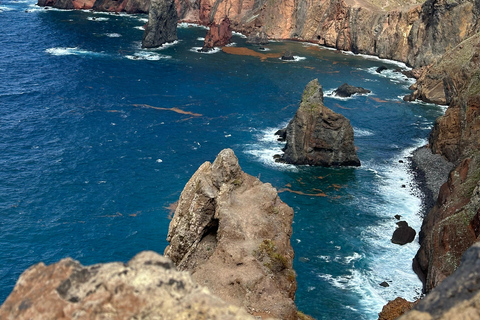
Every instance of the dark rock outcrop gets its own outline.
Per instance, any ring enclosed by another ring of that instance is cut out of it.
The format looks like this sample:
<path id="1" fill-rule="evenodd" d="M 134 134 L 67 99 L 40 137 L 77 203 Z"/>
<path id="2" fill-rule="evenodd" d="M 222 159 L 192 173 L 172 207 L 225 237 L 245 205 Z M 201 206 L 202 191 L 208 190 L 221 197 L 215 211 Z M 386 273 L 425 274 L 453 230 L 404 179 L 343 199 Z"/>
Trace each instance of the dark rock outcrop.
<path id="1" fill-rule="evenodd" d="M 269 42 L 267 34 L 263 31 L 253 31 L 255 32 L 251 32 L 248 36 L 246 42 L 251 44 L 262 45 L 268 44 Z"/>
<path id="2" fill-rule="evenodd" d="M 212 294 L 205 288 L 194 283 L 189 273 L 176 271 L 172 261 L 149 250 L 138 254 L 126 264 L 118 262 L 83 266 L 77 261 L 68 258 L 48 266 L 42 263 L 32 266 L 21 275 L 13 291 L 0 308 L 0 320 L 60 319 L 173 319 L 183 320 L 190 319 L 253 319 L 244 309 L 227 303 Z"/>
<path id="3" fill-rule="evenodd" d="M 177 40 L 177 13 L 174 0 L 152 0 L 149 12 L 149 17 L 143 37 L 142 44 L 142 48 L 153 48 L 158 47 L 166 43 Z"/>
<path id="4" fill-rule="evenodd" d="M 323 105 L 323 90 L 317 79 L 309 82 L 303 92 L 301 104 L 294 117 L 289 123 L 286 129 L 286 145 L 281 160 L 287 163 L 300 165 L 305 164 L 319 166 L 359 166 L 360 162 L 357 155 L 354 144 L 354 132 L 349 120 L 342 115 L 334 112 Z"/>
<path id="5" fill-rule="evenodd" d="M 449 277 L 446 279 L 415 306 L 411 311 L 399 318 L 399 320 L 429 320 L 433 319 L 444 320 L 479 319 L 480 315 L 480 244 L 478 243 L 472 246 L 463 256 L 460 267 Z"/>
<path id="6" fill-rule="evenodd" d="M 296 59 L 295 58 L 292 52 L 287 50 L 288 51 L 285 51 L 281 58 L 281 60 L 291 61 Z"/>
<path id="7" fill-rule="evenodd" d="M 232 35 L 232 31 L 230 25 L 230 20 L 226 16 L 219 25 L 213 22 L 210 26 L 206 36 L 205 37 L 204 45 L 202 49 L 208 49 L 216 47 L 221 47 L 226 45 L 231 42 Z"/>
<path id="8" fill-rule="evenodd" d="M 401 222 L 397 222 L 397 227 L 392 236 L 391 242 L 395 244 L 403 245 L 409 243 L 413 241 L 416 235 L 416 231 L 408 225 L 408 223 L 404 221 L 399 221 Z"/>
<path id="9" fill-rule="evenodd" d="M 355 94 L 366 94 L 371 93 L 371 91 L 367 89 L 365 89 L 361 87 L 357 87 L 344 83 L 335 90 L 334 93 L 336 96 L 343 97 L 349 97 Z"/>
<path id="10" fill-rule="evenodd" d="M 292 228 L 293 210 L 280 200 L 276 190 L 269 184 L 265 184 L 242 171 L 232 150 L 224 149 L 217 157 L 213 164 L 206 162 L 199 168 L 186 185 L 180 197 L 176 211 L 170 225 L 167 239 L 170 243 L 164 254 L 173 260 L 178 269 L 190 271 L 194 280 L 205 285 L 215 294 L 231 304 L 245 307 L 248 312 L 256 316 L 265 316 L 283 319 L 298 319 L 294 301 L 296 286 L 295 273 L 292 267 L 294 253 L 290 243 Z"/>

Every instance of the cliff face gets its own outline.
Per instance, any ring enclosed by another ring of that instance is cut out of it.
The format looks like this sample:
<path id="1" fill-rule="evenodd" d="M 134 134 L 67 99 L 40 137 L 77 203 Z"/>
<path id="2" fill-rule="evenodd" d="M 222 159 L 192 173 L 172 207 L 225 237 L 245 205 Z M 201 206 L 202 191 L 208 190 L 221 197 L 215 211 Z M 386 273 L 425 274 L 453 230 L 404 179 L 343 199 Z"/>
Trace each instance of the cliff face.
<path id="1" fill-rule="evenodd" d="M 149 48 L 159 47 L 165 43 L 177 40 L 177 13 L 174 0 L 152 0 L 149 12 L 149 18 L 144 33 L 142 41 L 142 47 Z"/>
<path id="2" fill-rule="evenodd" d="M 254 319 L 241 308 L 226 303 L 212 294 L 205 288 L 194 283 L 188 273 L 176 271 L 172 261 L 153 252 L 141 252 L 126 264 L 121 262 L 83 266 L 77 261 L 68 258 L 48 266 L 40 263 L 29 268 L 20 277 L 13 291 L 0 308 L 0 320 L 85 319 L 170 319 L 174 320 L 201 319 Z"/>
<path id="3" fill-rule="evenodd" d="M 265 184 L 242 171 L 232 150 L 226 149 L 221 152 L 213 163 L 205 162 L 188 182 L 181 194 L 176 211 L 170 225 L 167 239 L 170 244 L 165 251 L 165 255 L 172 258 L 178 269 L 190 271 L 194 280 L 206 286 L 214 293 L 226 301 L 235 305 L 245 307 L 249 313 L 258 316 L 285 319 L 298 319 L 294 302 L 296 287 L 295 274 L 292 267 L 294 253 L 289 241 L 292 231 L 293 210 L 280 200 L 275 189 L 269 184 Z"/>
<path id="4" fill-rule="evenodd" d="M 480 30 L 478 19 L 480 12 L 480 0 L 428 0 L 422 5 L 422 0 L 405 1 L 401 0 L 386 3 L 375 0 L 282 0 L 278 1 L 264 0 L 175 0 L 179 19 L 206 25 L 214 23 L 219 25 L 225 17 L 229 18 L 233 30 L 247 34 L 263 31 L 272 39 L 294 39 L 303 40 L 357 53 L 369 54 L 405 62 L 414 67 L 426 66 L 442 56 L 446 51 Z M 142 12 L 149 7 L 150 0 L 38 0 L 40 6 L 53 6 L 59 8 L 95 9 L 101 11 L 113 11 Z"/>
<path id="5" fill-rule="evenodd" d="M 480 199 L 479 195 L 480 167 L 480 59 L 480 35 L 475 35 L 460 44 L 445 55 L 439 62 L 428 69 L 419 81 L 418 87 L 423 91 L 431 82 L 436 81 L 444 87 L 445 99 L 449 106 L 445 114 L 437 120 L 429 138 L 430 147 L 433 152 L 441 155 L 450 161 L 456 163 L 456 167 L 450 174 L 447 182 L 441 187 L 436 204 L 424 219 L 420 236 L 421 247 L 416 257 L 419 266 L 426 279 L 425 288 L 428 292 L 437 285 L 458 267 L 462 253 L 477 240 L 480 233 Z"/>
<path id="6" fill-rule="evenodd" d="M 480 265 L 480 244 L 475 244 L 464 254 L 461 264 L 457 271 L 436 288 L 416 305 L 413 310 L 400 317 L 399 320 L 427 320 L 436 319 L 441 320 L 480 319 L 480 270 L 478 266 Z"/>

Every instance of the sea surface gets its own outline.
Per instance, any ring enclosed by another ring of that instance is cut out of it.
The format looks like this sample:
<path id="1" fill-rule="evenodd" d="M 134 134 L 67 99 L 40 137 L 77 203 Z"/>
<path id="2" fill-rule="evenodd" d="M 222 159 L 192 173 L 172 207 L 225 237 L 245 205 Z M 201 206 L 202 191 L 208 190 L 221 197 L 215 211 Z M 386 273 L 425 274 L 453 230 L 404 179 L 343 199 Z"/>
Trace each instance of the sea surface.
<path id="1" fill-rule="evenodd" d="M 415 148 L 424 144 L 435 119 L 445 111 L 439 106 L 401 101 L 412 81 L 393 70 L 402 64 L 337 51 L 299 42 L 270 42 L 266 52 L 245 44 L 245 37 L 235 33 L 232 46 L 249 48 L 260 53 L 280 53 L 290 49 L 297 58 L 292 62 L 231 54 L 218 50 L 208 54 L 196 52 L 206 32 L 205 28 L 184 24 L 179 25 L 177 42 L 156 50 L 141 50 L 142 27 L 147 21 L 145 15 L 122 15 L 38 8 L 32 0 L 3 0 L 0 4 L 0 243 L 0 304 L 6 299 L 22 271 L 40 261 L 49 264 L 70 256 L 84 264 L 128 260 L 142 250 L 164 251 L 171 212 L 169 208 L 178 198 L 186 182 L 204 161 L 213 161 L 221 149 L 233 148 L 243 169 L 280 190 L 282 200 L 295 209 L 292 243 L 296 254 L 294 264 L 298 282 L 296 301 L 300 310 L 318 319 L 376 319 L 384 303 L 399 296 L 412 300 L 420 294 L 421 284 L 411 269 L 411 261 L 418 248 L 417 240 L 403 247 L 390 242 L 399 215 L 418 231 L 421 224 L 421 200 L 408 167 L 408 157 Z M 317 77 L 325 90 L 325 105 L 351 119 L 362 167 L 356 168 L 319 168 L 278 164 L 271 158 L 283 148 L 273 134 L 295 115 L 305 84 Z M 332 91 L 345 82 L 372 90 L 371 95 L 340 99 L 332 97 Z M 379 74 L 374 71 L 382 64 L 389 69 Z M 384 280 L 390 285 L 385 288 L 379 285 Z"/>

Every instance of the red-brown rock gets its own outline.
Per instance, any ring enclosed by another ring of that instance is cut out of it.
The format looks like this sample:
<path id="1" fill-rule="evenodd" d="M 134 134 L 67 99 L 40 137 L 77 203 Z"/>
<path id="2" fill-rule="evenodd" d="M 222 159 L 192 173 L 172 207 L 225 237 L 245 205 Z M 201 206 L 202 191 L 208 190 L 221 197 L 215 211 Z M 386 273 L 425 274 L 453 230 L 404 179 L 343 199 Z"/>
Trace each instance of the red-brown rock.
<path id="1" fill-rule="evenodd" d="M 209 30 L 205 38 L 203 49 L 209 49 L 215 47 L 221 47 L 226 45 L 231 42 L 232 35 L 232 31 L 230 25 L 230 21 L 228 17 L 225 17 L 219 24 L 213 23 L 210 25 Z"/>

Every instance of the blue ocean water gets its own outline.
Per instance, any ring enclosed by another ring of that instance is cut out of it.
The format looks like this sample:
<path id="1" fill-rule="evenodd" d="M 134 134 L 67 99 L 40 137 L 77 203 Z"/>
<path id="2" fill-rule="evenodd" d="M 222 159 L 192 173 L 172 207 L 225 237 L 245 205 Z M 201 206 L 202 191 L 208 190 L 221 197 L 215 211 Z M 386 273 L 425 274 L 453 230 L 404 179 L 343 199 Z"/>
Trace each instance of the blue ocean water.
<path id="1" fill-rule="evenodd" d="M 325 49 L 307 44 L 291 42 L 272 42 L 266 46 L 269 52 L 293 51 L 297 58 L 295 62 L 283 62 L 275 58 L 265 60 L 220 52 L 205 54 L 193 50 L 201 45 L 206 29 L 182 24 L 178 30 L 179 42 L 156 50 L 141 50 L 140 43 L 146 16 L 105 14 L 82 11 L 65 11 L 37 8 L 31 0 L 5 0 L 0 5 L 0 181 L 0 303 L 5 300 L 22 271 L 40 261 L 50 264 L 70 255 L 84 264 L 114 261 L 127 261 L 141 250 L 153 250 L 162 253 L 166 245 L 170 211 L 168 207 L 177 200 L 185 183 L 204 161 L 212 161 L 221 149 L 229 147 L 234 150 L 244 170 L 281 190 L 281 199 L 295 209 L 292 243 L 296 254 L 294 265 L 298 282 L 296 301 L 300 310 L 319 319 L 375 319 L 385 301 L 400 296 L 411 299 L 419 295 L 421 284 L 411 270 L 411 260 L 419 246 L 415 242 L 404 246 L 392 245 L 390 237 L 396 227 L 394 215 L 399 214 L 418 231 L 421 225 L 419 196 L 408 170 L 407 158 L 413 149 L 425 143 L 435 118 L 444 112 L 439 106 L 401 101 L 411 81 L 394 71 L 396 63 Z M 355 130 L 355 140 L 362 166 L 358 168 L 315 168 L 276 164 L 271 157 L 283 147 L 272 134 L 294 116 L 305 84 L 317 77 L 326 92 L 325 105 L 350 118 Z M 373 90 L 371 95 L 339 100 L 328 95 L 343 82 Z M 235 47 L 246 47 L 244 36 L 234 35 Z M 374 69 L 385 64 L 390 70 L 378 75 Z M 391 284 L 387 289 L 378 285 L 384 280 Z"/>

